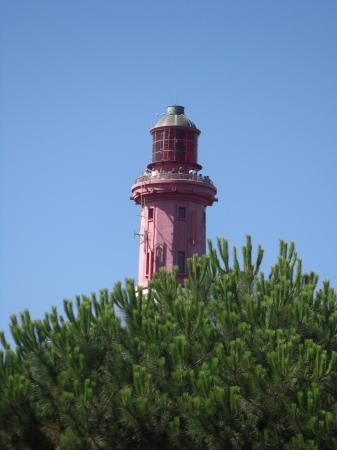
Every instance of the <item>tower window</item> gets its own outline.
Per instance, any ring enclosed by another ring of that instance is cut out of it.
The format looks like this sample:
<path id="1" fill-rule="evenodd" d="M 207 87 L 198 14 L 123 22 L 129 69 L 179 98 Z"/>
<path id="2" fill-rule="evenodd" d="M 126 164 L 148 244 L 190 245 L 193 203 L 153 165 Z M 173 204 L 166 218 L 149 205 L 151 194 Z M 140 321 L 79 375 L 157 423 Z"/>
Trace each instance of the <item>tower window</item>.
<path id="1" fill-rule="evenodd" d="M 195 210 L 194 209 L 192 216 L 192 244 L 195 245 L 197 244 L 198 232 L 198 212 Z"/>
<path id="2" fill-rule="evenodd" d="M 153 272 L 153 253 L 152 251 L 148 251 L 146 255 L 146 276 L 151 277 Z"/>
<path id="3" fill-rule="evenodd" d="M 158 271 L 160 267 L 165 266 L 166 256 L 166 244 L 162 244 L 164 245 L 158 245 L 156 249 L 156 270 Z"/>
<path id="4" fill-rule="evenodd" d="M 179 206 L 178 209 L 178 219 L 185 219 L 186 215 L 186 208 L 184 207 Z"/>
<path id="5" fill-rule="evenodd" d="M 148 220 L 153 220 L 154 214 L 154 209 L 155 208 L 151 207 L 149 208 L 148 209 Z"/>
<path id="6" fill-rule="evenodd" d="M 177 260 L 178 269 L 178 273 L 183 274 L 181 273 L 185 273 L 185 252 L 181 251 L 178 251 Z"/>
<path id="7" fill-rule="evenodd" d="M 149 268 L 150 258 L 150 254 L 151 253 L 147 252 L 146 257 L 146 275 L 150 274 L 149 273 Z"/>

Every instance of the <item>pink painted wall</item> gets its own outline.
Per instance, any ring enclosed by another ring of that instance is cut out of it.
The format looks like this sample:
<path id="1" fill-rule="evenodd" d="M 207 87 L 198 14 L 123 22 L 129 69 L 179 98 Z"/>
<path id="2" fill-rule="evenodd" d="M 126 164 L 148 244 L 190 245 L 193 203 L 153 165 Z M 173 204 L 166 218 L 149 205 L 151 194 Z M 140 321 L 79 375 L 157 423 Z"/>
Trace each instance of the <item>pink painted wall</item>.
<path id="1" fill-rule="evenodd" d="M 178 263 L 177 256 L 179 251 L 183 251 L 186 259 L 195 254 L 201 255 L 205 253 L 206 232 L 205 213 L 205 206 L 199 203 L 183 200 L 175 199 L 177 200 L 166 200 L 150 201 L 141 209 L 141 220 L 140 235 L 141 233 L 139 260 L 139 284 L 146 287 L 151 275 L 150 259 L 147 255 L 148 253 L 153 255 L 153 266 L 152 271 L 156 272 L 160 266 L 165 266 L 170 272 Z M 185 207 L 185 219 L 179 219 L 178 217 L 178 207 Z M 153 219 L 148 219 L 149 208 L 153 208 Z M 149 258 L 148 264 L 145 260 Z M 179 277 L 183 278 L 184 274 Z M 194 241 L 194 237 L 198 238 Z"/>

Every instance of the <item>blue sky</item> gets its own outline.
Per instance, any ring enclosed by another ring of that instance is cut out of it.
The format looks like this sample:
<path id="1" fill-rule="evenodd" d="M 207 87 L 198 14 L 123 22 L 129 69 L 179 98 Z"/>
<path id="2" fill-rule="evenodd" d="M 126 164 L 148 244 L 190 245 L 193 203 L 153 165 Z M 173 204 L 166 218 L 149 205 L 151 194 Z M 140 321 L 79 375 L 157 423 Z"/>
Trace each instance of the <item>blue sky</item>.
<path id="1" fill-rule="evenodd" d="M 54 305 L 61 306 L 63 299 L 113 286 L 116 281 L 137 275 L 138 243 L 133 234 L 139 227 L 139 210 L 129 199 L 131 185 L 150 159 L 151 141 L 148 131 L 168 104 L 181 103 L 202 131 L 199 146 L 199 157 L 204 173 L 214 180 L 218 188 L 219 203 L 208 210 L 208 237 L 226 236 L 232 245 L 243 245 L 245 234 L 251 234 L 255 245 L 261 243 L 265 250 L 265 271 L 276 258 L 279 239 L 294 240 L 303 259 L 304 269 L 318 272 L 321 280 L 327 278 L 337 285 L 337 201 L 337 3 L 333 0 L 321 2 L 315 0 L 253 1 L 199 1 L 139 2 L 39 0 L 28 2 L 12 0 L 1 4 L 0 24 L 0 329 L 7 330 L 10 315 L 28 308 L 34 318 L 39 318 Z"/>

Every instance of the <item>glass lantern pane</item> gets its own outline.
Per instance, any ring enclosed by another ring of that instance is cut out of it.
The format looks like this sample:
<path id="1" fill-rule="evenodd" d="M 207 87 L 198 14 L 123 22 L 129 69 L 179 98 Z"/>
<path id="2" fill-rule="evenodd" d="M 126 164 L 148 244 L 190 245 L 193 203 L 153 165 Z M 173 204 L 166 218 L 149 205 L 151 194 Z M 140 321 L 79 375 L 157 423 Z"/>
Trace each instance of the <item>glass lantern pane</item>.
<path id="1" fill-rule="evenodd" d="M 176 140 L 175 145 L 175 149 L 179 151 L 185 151 L 185 141 L 183 140 Z"/>
<path id="2" fill-rule="evenodd" d="M 179 139 L 185 139 L 185 130 L 183 129 L 176 129 L 176 138 Z"/>

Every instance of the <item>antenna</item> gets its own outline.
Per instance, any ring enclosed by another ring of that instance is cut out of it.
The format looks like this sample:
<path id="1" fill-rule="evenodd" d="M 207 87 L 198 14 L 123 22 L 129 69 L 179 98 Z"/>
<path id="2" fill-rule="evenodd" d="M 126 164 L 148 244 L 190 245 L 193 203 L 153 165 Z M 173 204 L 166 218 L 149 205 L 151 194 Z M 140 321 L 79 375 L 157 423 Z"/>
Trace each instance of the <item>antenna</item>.
<path id="1" fill-rule="evenodd" d="M 146 239 L 145 234 L 144 234 L 137 232 L 134 230 L 133 232 L 134 240 L 137 236 L 140 240 L 140 244 L 144 243 L 145 239 Z"/>

